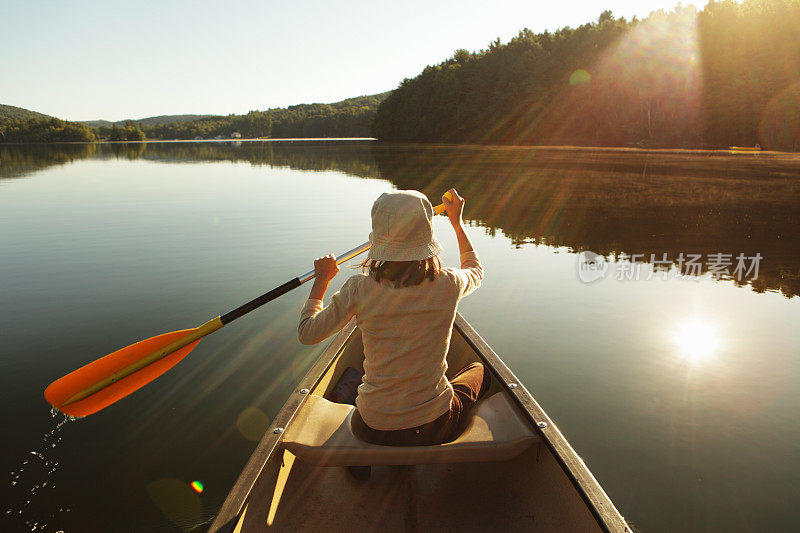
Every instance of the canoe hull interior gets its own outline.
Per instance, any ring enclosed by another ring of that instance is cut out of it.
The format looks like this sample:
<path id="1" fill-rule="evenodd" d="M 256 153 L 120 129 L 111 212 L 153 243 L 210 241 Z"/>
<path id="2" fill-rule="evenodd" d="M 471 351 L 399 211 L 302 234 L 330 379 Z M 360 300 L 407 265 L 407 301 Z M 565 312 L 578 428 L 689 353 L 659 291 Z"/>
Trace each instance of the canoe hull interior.
<path id="1" fill-rule="evenodd" d="M 575 531 L 630 531 L 616 509 L 586 468 L 549 419 L 524 388 L 463 318 L 458 315 L 447 361 L 450 373 L 473 361 L 482 361 L 493 372 L 493 384 L 487 396 L 497 392 L 505 392 L 511 396 L 520 412 L 542 438 L 511 460 L 484 462 L 373 466 L 371 477 L 368 481 L 356 481 L 343 467 L 321 467 L 302 462 L 281 445 L 281 434 L 273 431 L 288 426 L 308 395 L 328 396 L 348 365 L 363 371 L 363 347 L 358 329 L 352 323 L 337 336 L 283 408 L 249 461 L 211 527 L 211 531 L 263 531 L 267 530 L 344 531 L 424 531 L 437 530 L 494 531 L 498 530 Z M 537 428 L 537 418 L 548 423 L 545 429 Z"/>

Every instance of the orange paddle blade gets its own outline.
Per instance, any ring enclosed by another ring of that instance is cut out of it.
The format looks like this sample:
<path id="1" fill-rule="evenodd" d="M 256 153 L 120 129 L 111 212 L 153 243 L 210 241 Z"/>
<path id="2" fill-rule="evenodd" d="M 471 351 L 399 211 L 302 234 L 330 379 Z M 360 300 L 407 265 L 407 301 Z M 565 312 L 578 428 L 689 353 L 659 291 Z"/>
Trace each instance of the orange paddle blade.
<path id="1" fill-rule="evenodd" d="M 114 382 L 83 399 L 64 405 L 69 399 L 143 359 L 188 335 L 195 332 L 198 328 L 171 332 L 146 339 L 116 351 L 82 367 L 59 379 L 48 386 L 44 394 L 47 401 L 55 408 L 69 416 L 82 417 L 95 413 L 132 393 L 155 379 L 177 364 L 199 343 L 199 339 L 127 376 Z"/>

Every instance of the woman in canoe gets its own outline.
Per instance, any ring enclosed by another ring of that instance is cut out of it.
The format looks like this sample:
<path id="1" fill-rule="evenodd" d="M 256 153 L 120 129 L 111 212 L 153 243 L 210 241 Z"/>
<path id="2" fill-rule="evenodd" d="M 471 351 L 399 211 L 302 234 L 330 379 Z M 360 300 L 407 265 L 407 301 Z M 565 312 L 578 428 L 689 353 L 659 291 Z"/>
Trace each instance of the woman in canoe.
<path id="1" fill-rule="evenodd" d="M 302 309 L 298 335 L 303 344 L 316 344 L 341 329 L 354 317 L 362 333 L 365 354 L 364 372 L 355 402 L 357 410 L 353 418 L 353 430 L 361 439 L 375 444 L 405 446 L 431 445 L 453 441 L 462 432 L 467 412 L 489 388 L 490 376 L 481 363 L 471 363 L 448 380 L 446 359 L 458 301 L 479 287 L 483 276 L 482 266 L 464 229 L 462 218 L 464 200 L 451 188 L 452 201 L 445 195 L 443 201 L 459 245 L 461 269 L 442 268 L 438 257 L 441 247 L 433 232 L 433 208 L 427 198 L 417 191 L 397 191 L 381 194 L 372 207 L 371 247 L 361 273 L 350 277 L 325 308 L 322 300 L 330 282 L 340 270 L 333 255 L 315 259 L 314 266 L 316 277 L 308 299 Z"/>

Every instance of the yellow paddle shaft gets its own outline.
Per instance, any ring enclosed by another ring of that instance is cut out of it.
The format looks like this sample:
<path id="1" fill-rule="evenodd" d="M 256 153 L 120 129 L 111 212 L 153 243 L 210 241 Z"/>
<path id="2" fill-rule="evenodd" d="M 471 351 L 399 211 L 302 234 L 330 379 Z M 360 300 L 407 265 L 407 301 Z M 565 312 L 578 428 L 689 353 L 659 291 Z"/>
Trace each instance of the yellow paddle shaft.
<path id="1" fill-rule="evenodd" d="M 186 346 L 223 327 L 220 317 L 217 317 L 196 328 L 183 337 L 179 339 L 135 362 L 115 372 L 109 376 L 91 386 L 84 389 L 74 395 L 61 405 L 65 406 L 84 399 L 111 385 L 116 382 L 127 377 L 153 363 L 177 351 Z"/>
<path id="2" fill-rule="evenodd" d="M 445 212 L 446 208 L 444 203 L 438 205 L 433 208 L 435 216 L 442 213 Z M 448 200 L 452 202 L 453 200 L 453 196 L 449 191 L 444 194 L 444 195 Z"/>

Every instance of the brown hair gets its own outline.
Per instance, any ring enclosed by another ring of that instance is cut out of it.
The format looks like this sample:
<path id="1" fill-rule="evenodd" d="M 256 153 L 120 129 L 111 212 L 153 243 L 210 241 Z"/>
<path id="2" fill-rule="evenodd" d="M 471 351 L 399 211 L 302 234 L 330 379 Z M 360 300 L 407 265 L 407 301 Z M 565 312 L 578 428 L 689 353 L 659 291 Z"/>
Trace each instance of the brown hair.
<path id="1" fill-rule="evenodd" d="M 419 285 L 426 279 L 432 281 L 441 270 L 441 262 L 438 255 L 427 259 L 414 261 L 383 261 L 367 258 L 361 264 L 362 271 L 366 273 L 377 281 L 387 280 L 396 287 L 403 287 Z"/>

